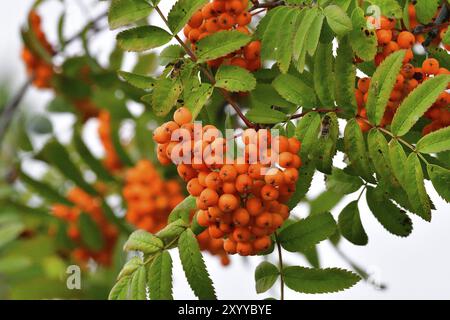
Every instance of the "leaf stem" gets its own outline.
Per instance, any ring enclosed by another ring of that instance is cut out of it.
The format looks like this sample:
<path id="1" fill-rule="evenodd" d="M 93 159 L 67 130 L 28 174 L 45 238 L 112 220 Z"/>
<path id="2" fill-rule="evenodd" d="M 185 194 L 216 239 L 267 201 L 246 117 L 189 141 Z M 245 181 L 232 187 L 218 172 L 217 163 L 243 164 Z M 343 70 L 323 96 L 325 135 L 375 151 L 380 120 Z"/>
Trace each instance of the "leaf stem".
<path id="1" fill-rule="evenodd" d="M 274 8 L 278 6 L 284 5 L 286 3 L 283 1 L 276 1 L 263 3 L 259 3 L 259 1 L 252 1 L 253 5 L 249 10 L 249 12 L 255 11 L 255 10 L 264 8 L 265 9 L 270 9 Z"/>
<path id="2" fill-rule="evenodd" d="M 278 254 L 279 261 L 280 281 L 280 299 L 283 300 L 284 300 L 284 278 L 283 263 L 282 250 L 281 245 L 278 238 L 278 235 L 275 231 L 274 236 L 275 234 L 276 243 Z"/>
<path id="3" fill-rule="evenodd" d="M 329 109 L 325 109 L 317 108 L 319 109 L 314 109 L 303 112 L 299 114 L 292 115 L 289 119 L 289 120 L 301 118 L 308 114 L 308 113 L 313 112 L 323 113 L 334 112 L 339 113 L 344 111 L 340 108 Z"/>
<path id="4" fill-rule="evenodd" d="M 258 126 L 251 122 L 243 113 L 236 101 L 234 101 L 228 91 L 224 90 L 226 89 L 219 88 L 219 90 L 225 99 L 233 108 L 237 114 L 245 124 L 248 128 L 258 128 Z M 189 56 L 191 60 L 195 63 L 199 60 L 198 59 L 194 52 L 186 44 L 177 34 L 172 34 L 177 41 L 183 48 Z M 206 76 L 213 86 L 217 83 L 214 76 L 208 69 L 203 66 L 199 65 L 201 72 Z M 168 21 L 158 6 L 154 6 L 155 10 L 161 18 L 165 24 L 169 27 Z"/>

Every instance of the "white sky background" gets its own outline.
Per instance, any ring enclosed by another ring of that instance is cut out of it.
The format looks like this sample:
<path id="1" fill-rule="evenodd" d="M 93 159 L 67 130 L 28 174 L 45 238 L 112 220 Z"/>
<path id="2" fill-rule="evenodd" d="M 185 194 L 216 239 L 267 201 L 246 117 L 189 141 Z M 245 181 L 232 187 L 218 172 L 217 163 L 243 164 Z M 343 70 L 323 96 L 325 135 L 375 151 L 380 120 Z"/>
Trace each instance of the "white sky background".
<path id="1" fill-rule="evenodd" d="M 426 185 L 437 208 L 434 212 L 432 223 L 427 223 L 413 215 L 414 230 L 408 238 L 404 239 L 393 236 L 383 229 L 370 212 L 363 198 L 359 204 L 362 222 L 369 236 L 369 244 L 364 247 L 357 247 L 343 239 L 340 245 L 343 251 L 358 263 L 374 273 L 375 277 L 387 284 L 388 289 L 382 292 L 363 282 L 348 290 L 341 293 L 321 295 L 303 295 L 287 290 L 287 298 L 292 299 L 450 299 L 450 208 L 438 196 L 430 184 Z M 25 71 L 20 59 L 21 46 L 19 28 L 26 18 L 27 13 L 33 1 L 29 0 L 3 1 L 0 10 L 0 79 L 9 79 L 16 90 L 25 78 Z M 224 269 L 216 258 L 207 256 L 207 264 L 220 299 L 260 299 L 271 296 L 279 298 L 278 284 L 275 290 L 259 295 L 255 294 L 253 271 L 262 258 L 255 257 L 245 260 L 239 257 L 232 257 L 232 264 Z M 106 2 L 94 0 L 65 0 L 70 10 L 67 16 L 65 35 L 75 34 L 86 20 L 99 14 L 106 8 Z M 56 44 L 56 23 L 63 6 L 58 1 L 54 0 L 44 6 L 40 12 L 44 16 L 43 23 L 51 42 Z M 194 297 L 184 278 L 176 252 L 172 252 L 175 267 L 174 294 L 177 299 L 190 299 Z M 346 264 L 336 253 L 327 241 L 319 245 L 320 260 L 324 266 L 348 268 Z M 95 38 L 92 53 L 100 55 L 103 59 L 108 56 L 114 36 L 112 32 L 106 32 Z M 37 111 L 43 110 L 45 104 L 51 97 L 50 93 L 31 89 L 26 96 L 27 105 Z M 52 118 L 56 133 L 63 138 L 67 136 L 67 129 L 70 125 L 70 120 L 65 117 Z M 95 134 L 95 123 L 88 123 L 87 135 L 91 146 L 95 148 L 98 155 L 102 152 Z M 323 184 L 323 175 L 316 175 L 310 195 L 311 199 L 321 192 Z M 291 265 L 305 265 L 304 259 L 296 255 L 286 255 L 286 262 Z M 346 204 L 354 199 L 357 195 L 352 195 L 332 211 L 335 217 Z M 162 10 L 166 13 L 174 1 L 163 0 Z M 96 4 L 94 10 L 84 11 L 81 3 L 85 3 L 87 8 L 92 8 L 91 4 Z M 302 205 L 296 213 L 304 214 L 307 207 Z M 76 52 L 79 45 L 75 45 L 70 48 Z M 275 256 L 271 256 L 271 261 L 276 262 Z M 342 154 L 337 156 L 342 161 Z"/>

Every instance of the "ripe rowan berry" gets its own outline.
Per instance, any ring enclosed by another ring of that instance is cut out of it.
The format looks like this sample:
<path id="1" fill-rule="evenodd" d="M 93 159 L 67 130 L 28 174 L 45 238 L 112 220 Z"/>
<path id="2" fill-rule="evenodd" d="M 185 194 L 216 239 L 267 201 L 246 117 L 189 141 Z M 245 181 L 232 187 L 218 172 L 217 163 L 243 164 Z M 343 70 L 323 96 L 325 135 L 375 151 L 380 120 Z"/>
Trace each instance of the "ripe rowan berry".
<path id="1" fill-rule="evenodd" d="M 221 195 L 218 201 L 218 205 L 220 210 L 224 212 L 231 212 L 237 209 L 240 203 L 239 199 L 234 195 L 230 194 L 225 194 Z"/>
<path id="2" fill-rule="evenodd" d="M 246 209 L 242 208 L 238 208 L 238 209 L 234 211 L 232 215 L 233 219 L 233 222 L 235 225 L 243 227 L 248 225 L 250 221 L 250 215 L 248 211 Z"/>
<path id="3" fill-rule="evenodd" d="M 257 251 L 262 251 L 266 250 L 270 248 L 272 242 L 270 237 L 268 236 L 261 236 L 263 237 L 256 238 L 253 243 L 254 249 Z"/>
<path id="4" fill-rule="evenodd" d="M 244 57 L 248 60 L 256 60 L 260 58 L 261 46 L 261 42 L 259 41 L 253 41 L 244 47 Z"/>
<path id="5" fill-rule="evenodd" d="M 223 29 L 229 29 L 235 24 L 235 20 L 233 16 L 227 13 L 222 13 L 218 18 L 220 28 Z"/>
<path id="6" fill-rule="evenodd" d="M 425 73 L 429 75 L 434 75 L 438 73 L 440 68 L 439 61 L 433 58 L 429 58 L 424 61 L 422 65 L 422 68 Z"/>
<path id="7" fill-rule="evenodd" d="M 247 12 L 243 12 L 237 16 L 236 19 L 236 23 L 240 26 L 245 26 L 249 24 L 251 22 L 252 18 L 251 14 L 250 14 Z"/>
<path id="8" fill-rule="evenodd" d="M 403 31 L 398 35 L 397 42 L 400 48 L 405 49 L 410 49 L 415 43 L 415 37 L 411 32 L 407 31 Z"/>
<path id="9" fill-rule="evenodd" d="M 186 107 L 182 107 L 178 109 L 177 109 L 174 114 L 174 121 L 179 125 L 177 126 L 182 126 L 188 124 L 192 121 L 192 115 L 190 111 Z"/>
<path id="10" fill-rule="evenodd" d="M 247 256 L 251 254 L 253 249 L 252 244 L 250 243 L 240 242 L 238 243 L 237 244 L 236 249 L 237 253 L 238 253 L 242 256 Z"/>
<path id="11" fill-rule="evenodd" d="M 237 176 L 235 184 L 236 188 L 237 191 L 241 193 L 246 193 L 250 192 L 253 184 L 253 181 L 248 174 L 241 174 Z"/>
<path id="12" fill-rule="evenodd" d="M 261 196 L 263 200 L 268 201 L 276 200 L 279 196 L 279 192 L 274 186 L 267 184 L 263 186 L 261 190 Z"/>

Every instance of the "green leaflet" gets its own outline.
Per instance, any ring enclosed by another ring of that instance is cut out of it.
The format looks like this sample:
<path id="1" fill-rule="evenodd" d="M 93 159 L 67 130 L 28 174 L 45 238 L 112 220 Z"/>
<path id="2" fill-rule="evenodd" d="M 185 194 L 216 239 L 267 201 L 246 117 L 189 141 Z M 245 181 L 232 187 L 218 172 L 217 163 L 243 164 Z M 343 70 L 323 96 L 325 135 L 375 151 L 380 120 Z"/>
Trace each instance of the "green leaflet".
<path id="1" fill-rule="evenodd" d="M 450 80 L 450 75 L 440 75 L 427 80 L 420 85 L 405 98 L 397 110 L 393 119 L 391 126 L 392 133 L 397 136 L 401 136 L 405 135 L 437 99 L 440 94 L 445 90 Z"/>
<path id="2" fill-rule="evenodd" d="M 405 174 L 405 164 L 407 160 L 406 154 L 402 146 L 396 139 L 392 139 L 389 143 L 389 155 L 390 163 L 392 167 L 392 172 L 397 180 L 399 181 L 400 185 L 404 186 L 406 183 L 404 178 Z"/>
<path id="3" fill-rule="evenodd" d="M 306 48 L 307 52 L 311 57 L 315 54 L 319 41 L 324 21 L 325 18 L 323 14 L 319 13 L 321 14 L 316 15 L 308 32 L 308 34 L 306 38 Z"/>
<path id="4" fill-rule="evenodd" d="M 290 9 L 289 14 L 285 18 L 283 22 L 279 21 L 278 27 L 280 31 L 277 38 L 276 58 L 277 64 L 279 68 L 282 73 L 287 73 L 291 62 L 292 54 L 293 43 L 293 39 L 296 29 L 298 26 L 298 19 L 300 14 L 300 10 L 294 9 Z M 283 28 L 279 28 L 280 25 L 283 25 Z"/>
<path id="5" fill-rule="evenodd" d="M 381 176 L 383 180 L 388 181 L 395 186 L 399 184 L 394 175 L 390 161 L 389 153 L 389 149 L 387 141 L 382 133 L 376 129 L 370 129 L 368 136 L 368 147 L 370 158 L 374 166 L 376 173 Z"/>
<path id="6" fill-rule="evenodd" d="M 162 66 L 167 66 L 168 64 L 177 62 L 179 59 L 183 58 L 186 54 L 186 53 L 182 46 L 178 45 L 169 45 L 162 50 L 159 57 L 159 64 Z"/>
<path id="7" fill-rule="evenodd" d="M 351 20 L 343 9 L 336 5 L 328 5 L 323 11 L 326 18 L 328 24 L 333 31 L 339 36 L 343 36 L 352 30 L 352 22 Z"/>
<path id="8" fill-rule="evenodd" d="M 315 150 L 314 156 L 316 168 L 320 171 L 326 174 L 330 174 L 332 169 L 332 161 L 337 151 L 336 146 L 337 141 L 339 134 L 339 127 L 337 117 L 335 113 L 327 113 L 322 119 L 320 135 L 317 142 L 317 147 Z"/>
<path id="9" fill-rule="evenodd" d="M 136 257 L 136 256 L 132 258 L 127 262 L 126 263 L 120 272 L 117 278 L 118 281 L 124 277 L 132 275 L 139 267 L 143 265 L 142 259 L 140 257 Z"/>
<path id="10" fill-rule="evenodd" d="M 254 76 L 247 70 L 237 66 L 232 66 L 222 65 L 218 70 L 216 74 L 216 82 L 215 86 L 221 88 L 225 89 L 231 92 L 243 92 L 252 91 L 256 86 L 256 80 Z"/>
<path id="11" fill-rule="evenodd" d="M 108 300 L 126 300 L 128 296 L 128 293 L 131 280 L 131 276 L 125 276 L 118 280 L 117 282 L 111 290 L 108 297 Z"/>
<path id="12" fill-rule="evenodd" d="M 195 85 L 189 88 L 189 91 L 185 89 L 185 104 L 191 112 L 194 120 L 201 111 L 212 94 L 214 89 L 210 84 L 206 83 L 200 83 L 202 84 Z"/>
<path id="13" fill-rule="evenodd" d="M 450 187 L 449 189 L 450 181 L 450 170 L 441 167 L 436 165 L 428 164 L 427 169 L 428 173 L 433 185 L 437 192 L 446 202 L 450 202 Z"/>
<path id="14" fill-rule="evenodd" d="M 348 194 L 354 193 L 360 189 L 363 184 L 362 180 L 358 177 L 347 174 L 345 171 L 334 167 L 331 174 L 326 177 L 326 185 L 327 189 L 335 193 Z"/>
<path id="15" fill-rule="evenodd" d="M 394 204 L 388 197 L 389 192 L 384 193 L 379 186 L 375 189 L 371 187 L 367 187 L 366 197 L 369 208 L 376 218 L 384 228 L 392 234 L 402 237 L 406 237 L 411 233 L 413 228 L 411 220 L 405 212 Z"/>
<path id="16" fill-rule="evenodd" d="M 171 223 L 179 219 L 182 219 L 185 223 L 189 223 L 190 213 L 191 211 L 196 209 L 196 198 L 192 196 L 188 196 L 180 203 L 174 208 L 170 214 L 168 219 L 168 223 Z"/>
<path id="17" fill-rule="evenodd" d="M 358 208 L 358 201 L 353 201 L 346 206 L 341 212 L 339 216 L 338 223 L 339 228 L 342 235 L 349 241 L 356 245 L 362 246 L 367 245 L 368 241 L 368 237 L 361 222 L 359 209 Z"/>
<path id="18" fill-rule="evenodd" d="M 302 166 L 299 172 L 299 178 L 296 184 L 296 189 L 294 193 L 291 197 L 287 205 L 288 205 L 291 210 L 296 207 L 299 202 L 303 199 L 309 190 L 311 186 L 312 180 L 315 172 L 315 168 L 313 160 L 306 158 L 302 158 Z"/>
<path id="19" fill-rule="evenodd" d="M 113 182 L 114 178 L 110 174 L 103 165 L 102 162 L 95 158 L 82 139 L 79 131 L 75 128 L 73 135 L 73 141 L 75 148 L 80 156 L 83 160 L 90 168 L 96 175 L 98 179 L 108 182 Z"/>
<path id="20" fill-rule="evenodd" d="M 148 269 L 148 283 L 150 299 L 153 300 L 172 300 L 172 260 L 169 251 L 163 251 L 162 253 L 157 255 L 152 262 Z"/>
<path id="21" fill-rule="evenodd" d="M 304 107 L 311 108 L 316 105 L 316 97 L 312 88 L 306 84 L 303 80 L 290 74 L 281 74 L 275 78 L 272 84 L 276 91 L 284 98 L 288 101 L 297 105 Z"/>
<path id="22" fill-rule="evenodd" d="M 171 222 L 165 227 L 156 233 L 156 236 L 163 241 L 166 246 L 172 243 L 176 238 L 180 236 L 183 231 L 189 226 L 183 219 L 179 219 L 172 222 Z"/>
<path id="23" fill-rule="evenodd" d="M 388 56 L 378 67 L 373 76 L 370 85 L 368 98 L 366 106 L 368 118 L 372 124 L 380 125 L 390 96 L 395 84 L 396 79 L 402 65 L 405 54 L 405 50 L 400 50 Z"/>
<path id="24" fill-rule="evenodd" d="M 425 189 L 422 168 L 420 161 L 416 154 L 412 153 L 409 156 L 405 165 L 405 183 L 404 187 L 407 194 L 412 207 L 414 209 L 414 213 L 416 213 L 426 221 L 431 221 L 431 208 L 429 199 Z"/>
<path id="25" fill-rule="evenodd" d="M 167 43 L 172 39 L 172 35 L 163 29 L 155 26 L 141 26 L 135 28 L 126 30 L 121 32 L 117 35 L 117 43 L 123 50 L 130 51 L 138 52 L 147 50 L 159 47 Z"/>
<path id="26" fill-rule="evenodd" d="M 282 32 L 281 24 L 288 19 L 291 14 L 292 10 L 285 6 L 281 6 L 273 10 L 274 12 L 269 21 L 262 37 L 261 56 L 262 60 L 268 60 L 270 59 L 277 60 L 277 50 L 279 43 L 279 36 Z"/>
<path id="27" fill-rule="evenodd" d="M 252 40 L 251 36 L 242 33 L 238 31 L 220 31 L 204 38 L 198 41 L 196 51 L 198 59 L 197 63 L 202 63 L 209 60 L 213 60 L 226 55 L 239 49 L 247 44 Z"/>
<path id="28" fill-rule="evenodd" d="M 374 183 L 375 181 L 372 175 L 372 172 L 367 154 L 366 146 L 362 132 L 358 124 L 355 119 L 350 119 L 347 123 L 345 130 L 344 135 L 345 152 L 350 161 L 350 165 L 355 171 L 359 175 L 365 179 L 366 181 Z"/>
<path id="29" fill-rule="evenodd" d="M 197 297 L 201 300 L 207 300 L 216 299 L 215 291 L 204 261 L 198 244 L 194 234 L 189 228 L 181 234 L 178 243 L 180 258 L 186 277 L 191 288 Z"/>
<path id="30" fill-rule="evenodd" d="M 179 33 L 189 20 L 195 12 L 208 2 L 207 0 L 178 0 L 173 6 L 170 11 L 168 15 L 168 25 L 171 31 L 175 34 Z"/>
<path id="31" fill-rule="evenodd" d="M 271 288 L 279 277 L 279 271 L 277 267 L 271 263 L 267 262 L 268 261 L 264 261 L 259 264 L 255 270 L 255 278 L 256 290 L 257 294 L 265 292 Z"/>
<path id="32" fill-rule="evenodd" d="M 297 61 L 296 66 L 300 73 L 304 71 L 306 55 L 308 47 L 308 39 L 310 30 L 312 30 L 313 25 L 318 15 L 322 15 L 318 8 L 312 8 L 310 9 L 304 9 L 302 12 L 302 16 L 300 24 L 297 32 L 294 37 L 293 50 L 293 59 Z M 311 37 L 315 38 L 315 33 L 311 32 Z M 312 44 L 309 46 L 311 50 Z"/>
<path id="33" fill-rule="evenodd" d="M 54 165 L 61 173 L 63 175 L 91 195 L 97 195 L 97 190 L 85 181 L 79 169 L 72 160 L 67 150 L 55 139 L 48 142 L 41 151 L 41 153 L 45 160 Z"/>
<path id="34" fill-rule="evenodd" d="M 164 243 L 160 239 L 150 233 L 143 230 L 136 230 L 130 235 L 128 239 L 124 245 L 124 251 L 139 251 L 145 254 L 151 254 L 159 251 L 163 249 Z"/>
<path id="35" fill-rule="evenodd" d="M 324 213 L 320 214 L 314 215 L 294 223 L 282 230 L 279 234 L 279 241 L 283 248 L 291 252 L 304 251 L 333 235 L 336 230 L 336 224 L 331 214 L 329 213 Z"/>
<path id="36" fill-rule="evenodd" d="M 319 43 L 316 53 L 314 57 L 314 68 L 313 72 L 314 86 L 316 93 L 323 107 L 324 106 L 334 106 L 334 92 L 329 88 L 333 88 L 334 84 L 334 71 L 333 73 L 334 58 L 332 52 L 332 43 L 323 44 Z"/>
<path id="37" fill-rule="evenodd" d="M 257 107 L 251 109 L 246 113 L 246 117 L 251 121 L 256 123 L 265 124 L 274 124 L 282 122 L 286 120 L 286 115 L 282 112 L 272 109 L 269 107 Z"/>
<path id="38" fill-rule="evenodd" d="M 415 9 L 416 7 L 416 13 L 418 21 L 424 24 L 426 24 L 430 23 L 432 19 L 435 15 L 441 2 L 440 0 L 416 0 Z"/>
<path id="39" fill-rule="evenodd" d="M 319 134 L 321 122 L 321 116 L 316 112 L 309 112 L 303 117 L 302 117 L 297 126 L 295 134 L 296 138 L 302 143 L 301 153 L 301 157 L 304 162 L 306 158 L 307 159 L 312 159 L 313 152 L 317 146 L 317 141 Z"/>
<path id="40" fill-rule="evenodd" d="M 310 209 L 310 214 L 311 216 L 320 214 L 331 211 L 343 198 L 344 194 L 340 193 L 336 193 L 329 190 L 325 190 L 313 199 L 309 201 Z"/>
<path id="41" fill-rule="evenodd" d="M 87 246 L 90 250 L 94 251 L 99 251 L 103 248 L 104 244 L 103 237 L 97 224 L 90 216 L 90 215 L 85 213 L 81 213 L 77 221 L 82 243 Z"/>
<path id="42" fill-rule="evenodd" d="M 369 0 L 369 2 L 379 7 L 381 11 L 382 14 L 388 17 L 402 18 L 402 9 L 399 4 L 398 1 L 388 0 Z"/>
<path id="43" fill-rule="evenodd" d="M 450 150 L 450 126 L 445 128 L 441 129 L 431 133 L 425 136 L 419 140 L 416 146 L 417 151 L 423 153 L 437 153 L 445 151 Z"/>
<path id="44" fill-rule="evenodd" d="M 146 300 L 146 284 L 147 280 L 146 275 L 146 270 L 144 266 L 140 266 L 133 274 L 131 279 L 130 288 L 130 292 L 129 292 L 131 300 Z"/>
<path id="45" fill-rule="evenodd" d="M 356 67 L 353 63 L 353 52 L 349 42 L 348 35 L 339 41 L 339 45 L 335 62 L 335 80 L 334 93 L 337 105 L 352 114 L 355 114 L 357 110 L 356 101 L 354 90 L 355 86 L 356 71 Z"/>
<path id="46" fill-rule="evenodd" d="M 148 16 L 151 12 L 153 8 L 144 0 L 112 0 L 108 13 L 108 22 L 111 30 L 136 22 Z"/>
<path id="47" fill-rule="evenodd" d="M 39 192 L 39 195 L 53 203 L 58 203 L 70 206 L 74 204 L 66 198 L 61 195 L 58 191 L 54 189 L 49 185 L 43 182 L 36 180 L 32 178 L 26 174 L 20 169 L 18 172 L 20 180 L 28 186 L 32 188 L 35 192 Z"/>
<path id="48" fill-rule="evenodd" d="M 349 33 L 349 41 L 356 55 L 360 58 L 365 61 L 369 61 L 373 59 L 377 52 L 377 38 L 374 30 L 369 30 L 367 27 L 367 20 L 365 19 L 364 12 L 361 8 L 358 7 L 353 10 L 351 18 L 353 26 L 353 30 Z"/>
<path id="49" fill-rule="evenodd" d="M 318 269 L 316 268 L 308 268 L 296 266 L 285 267 L 283 271 L 284 279 L 287 287 L 298 292 L 311 294 L 336 292 L 344 290 L 351 287 L 361 280 L 359 276 L 352 272 L 346 270 L 335 268 Z"/>
<path id="50" fill-rule="evenodd" d="M 264 107 L 268 109 L 274 106 L 281 108 L 285 108 L 289 110 L 295 111 L 296 109 L 294 104 L 284 99 L 275 89 L 271 84 L 263 83 L 258 83 L 255 88 L 250 94 L 250 104 L 252 108 L 257 107 Z"/>
<path id="51" fill-rule="evenodd" d="M 157 116 L 164 116 L 168 114 L 175 105 L 183 89 L 181 82 L 177 80 L 166 78 L 157 81 L 152 94 L 146 95 L 142 97 L 142 100 L 147 103 L 151 101 L 151 105 L 154 111 Z"/>

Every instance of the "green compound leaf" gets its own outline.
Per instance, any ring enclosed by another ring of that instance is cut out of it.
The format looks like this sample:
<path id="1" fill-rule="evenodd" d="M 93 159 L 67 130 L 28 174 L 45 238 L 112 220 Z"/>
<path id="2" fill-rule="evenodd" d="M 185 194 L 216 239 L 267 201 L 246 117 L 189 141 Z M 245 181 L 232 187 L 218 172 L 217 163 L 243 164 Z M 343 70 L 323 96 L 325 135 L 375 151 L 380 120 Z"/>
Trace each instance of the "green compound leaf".
<path id="1" fill-rule="evenodd" d="M 284 268 L 283 273 L 286 285 L 291 289 L 298 292 L 311 294 L 328 293 L 342 291 L 353 286 L 361 280 L 359 276 L 352 272 L 346 270 L 335 268 L 320 269 L 314 268 L 308 268 L 296 266 L 293 266 Z"/>
<path id="2" fill-rule="evenodd" d="M 450 202 L 450 187 L 449 189 L 450 181 L 450 170 L 441 167 L 436 165 L 428 164 L 427 169 L 428 173 L 434 187 L 438 193 L 446 202 Z"/>
<path id="3" fill-rule="evenodd" d="M 148 283 L 150 298 L 152 300 L 173 300 L 172 291 L 172 260 L 169 252 L 164 251 L 156 256 L 148 269 Z"/>
<path id="4" fill-rule="evenodd" d="M 208 0 L 178 0 L 174 5 L 170 11 L 168 15 L 168 24 L 171 31 L 175 34 L 179 33 L 181 30 L 187 23 L 194 13 L 198 10 L 208 2 Z"/>
<path id="5" fill-rule="evenodd" d="M 117 278 L 118 281 L 124 277 L 132 275 L 139 267 L 143 265 L 142 259 L 140 257 L 136 257 L 136 256 L 132 258 L 127 262 L 126 263 L 120 272 Z"/>
<path id="6" fill-rule="evenodd" d="M 254 76 L 247 70 L 237 66 L 232 66 L 222 65 L 218 70 L 216 74 L 216 82 L 215 86 L 221 88 L 225 89 L 231 92 L 241 92 L 252 91 L 256 86 L 256 80 Z"/>
<path id="7" fill-rule="evenodd" d="M 238 31 L 219 31 L 200 40 L 197 44 L 197 49 L 196 51 L 198 59 L 198 63 L 202 63 L 207 61 L 216 59 L 224 56 L 239 49 L 247 44 L 252 40 L 251 36 L 242 33 Z"/>
<path id="8" fill-rule="evenodd" d="M 121 32 L 117 36 L 117 40 L 118 44 L 123 50 L 137 52 L 143 51 L 159 47 L 167 43 L 172 39 L 172 35 L 163 29 L 155 26 L 141 26 L 135 28 L 126 30 Z"/>
<path id="9" fill-rule="evenodd" d="M 446 89 L 448 84 L 450 81 L 450 75 L 440 75 L 425 81 L 409 94 L 403 101 L 397 110 L 393 119 L 391 126 L 392 133 L 398 136 L 402 136 L 406 134 L 423 115 L 433 103 L 435 103 L 441 93 Z"/>
<path id="10" fill-rule="evenodd" d="M 423 153 L 437 153 L 445 151 L 450 150 L 450 126 L 445 128 L 441 129 L 434 132 L 430 133 L 419 140 L 416 146 L 417 151 Z"/>
<path id="11" fill-rule="evenodd" d="M 350 162 L 350 166 L 354 169 L 355 172 L 369 182 L 375 182 L 374 178 L 373 178 L 368 156 L 366 146 L 362 132 L 358 124 L 355 119 L 351 119 L 351 120 L 347 122 L 347 125 L 345 129 L 344 136 L 345 152 L 348 157 Z"/>
<path id="12" fill-rule="evenodd" d="M 339 216 L 338 223 L 339 228 L 342 235 L 349 241 L 356 245 L 362 246 L 367 245 L 368 241 L 368 237 L 361 222 L 359 209 L 358 208 L 358 201 L 353 201 L 346 206 L 341 212 Z"/>
<path id="13" fill-rule="evenodd" d="M 275 283 L 279 276 L 279 271 L 277 267 L 271 263 L 266 261 L 262 261 L 257 267 L 255 271 L 255 275 L 256 291 L 259 294 L 268 291 Z"/>
<path id="14" fill-rule="evenodd" d="M 380 188 L 376 188 L 368 187 L 366 195 L 367 203 L 371 211 L 382 226 L 390 233 L 402 237 L 407 237 L 411 233 L 413 228 L 412 221 L 405 212 L 394 204 L 388 197 L 390 193 L 386 193 Z"/>
<path id="15" fill-rule="evenodd" d="M 139 251 L 145 254 L 151 254 L 159 251 L 163 249 L 164 243 L 160 239 L 150 233 L 143 230 L 136 230 L 131 234 L 129 238 L 124 245 L 124 251 Z"/>
<path id="16" fill-rule="evenodd" d="M 117 282 L 111 290 L 108 297 L 108 300 L 125 300 L 128 298 L 128 294 L 132 277 L 130 276 L 125 276 L 118 280 Z"/>
<path id="17" fill-rule="evenodd" d="M 393 89 L 398 75 L 400 71 L 405 54 L 405 50 L 400 50 L 388 56 L 378 67 L 373 76 L 371 82 L 366 106 L 368 118 L 372 124 L 379 125 L 384 115 L 389 98 Z"/>
<path id="18" fill-rule="evenodd" d="M 204 261 L 198 244 L 194 234 L 189 228 L 181 234 L 178 242 L 180 259 L 188 282 L 195 295 L 201 300 L 211 300 L 216 299 L 215 291 Z"/>
<path id="19" fill-rule="evenodd" d="M 153 8 L 144 0 L 112 0 L 108 13 L 108 19 L 109 25 L 111 30 L 116 29 L 120 27 L 125 26 L 138 21 L 142 19 L 147 17 L 151 12 Z"/>
<path id="20" fill-rule="evenodd" d="M 333 235 L 336 230 L 336 223 L 331 214 L 329 213 L 324 213 L 320 214 L 314 215 L 294 223 L 282 230 L 279 234 L 279 241 L 285 250 L 292 252 L 304 251 Z"/>

